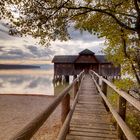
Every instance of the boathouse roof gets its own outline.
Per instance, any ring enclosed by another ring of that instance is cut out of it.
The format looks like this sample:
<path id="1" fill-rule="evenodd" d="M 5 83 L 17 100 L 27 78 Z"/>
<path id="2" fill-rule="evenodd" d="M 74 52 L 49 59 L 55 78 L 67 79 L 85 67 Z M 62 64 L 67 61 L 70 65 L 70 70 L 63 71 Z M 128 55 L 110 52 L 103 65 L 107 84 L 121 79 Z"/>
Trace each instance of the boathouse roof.
<path id="1" fill-rule="evenodd" d="M 101 63 L 110 63 L 106 60 L 105 55 L 95 55 L 95 53 L 87 49 L 84 50 L 79 53 L 79 55 L 58 55 L 54 56 L 53 60 L 51 61 L 54 63 L 74 63 L 75 61 L 79 56 L 80 55 L 94 55 L 100 64 Z"/>
<path id="2" fill-rule="evenodd" d="M 78 55 L 56 55 L 56 57 L 55 55 L 52 61 L 52 62 L 57 63 L 75 63 L 73 62 L 77 59 Z"/>
<path id="3" fill-rule="evenodd" d="M 95 53 L 88 49 L 86 49 L 82 51 L 78 54 L 83 55 L 94 55 Z"/>

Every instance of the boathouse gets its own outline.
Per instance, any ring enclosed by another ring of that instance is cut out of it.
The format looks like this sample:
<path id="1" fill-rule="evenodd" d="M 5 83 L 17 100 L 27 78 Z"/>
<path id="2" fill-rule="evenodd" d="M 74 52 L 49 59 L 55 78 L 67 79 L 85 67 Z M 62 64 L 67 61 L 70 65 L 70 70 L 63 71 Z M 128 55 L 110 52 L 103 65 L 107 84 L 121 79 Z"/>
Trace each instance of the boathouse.
<path id="1" fill-rule="evenodd" d="M 112 77 L 119 76 L 120 74 L 120 67 L 117 66 L 117 67 L 112 64 L 114 63 L 107 61 L 107 60 L 105 55 L 95 55 L 95 53 L 90 50 L 86 49 L 79 53 L 79 55 L 58 55 L 54 56 L 53 60 L 52 61 L 54 64 L 54 76 L 62 76 L 62 75 L 66 76 L 77 75 L 83 70 L 87 71 L 91 69 L 92 70 L 93 70 L 99 74 L 105 77 L 112 76 Z"/>

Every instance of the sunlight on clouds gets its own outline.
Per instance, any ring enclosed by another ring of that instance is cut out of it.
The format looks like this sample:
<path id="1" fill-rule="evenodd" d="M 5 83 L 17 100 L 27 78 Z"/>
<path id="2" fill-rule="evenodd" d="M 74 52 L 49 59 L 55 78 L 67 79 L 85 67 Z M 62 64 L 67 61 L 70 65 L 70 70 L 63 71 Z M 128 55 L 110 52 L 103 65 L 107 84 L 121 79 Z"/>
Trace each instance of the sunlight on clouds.
<path id="1" fill-rule="evenodd" d="M 101 54 L 101 51 L 104 47 L 105 49 L 104 43 L 104 39 L 98 39 L 97 36 L 92 35 L 87 32 L 85 32 L 82 34 L 78 31 L 76 31 L 72 28 L 71 27 L 69 31 L 72 39 L 67 41 L 62 41 L 56 40 L 55 42 L 51 42 L 51 46 L 47 47 L 42 46 L 36 43 L 39 41 L 37 39 L 33 39 L 31 36 L 25 37 L 18 37 L 10 36 L 8 33 L 8 27 L 4 24 L 0 23 L 0 59 L 7 59 L 9 60 L 14 59 L 18 59 L 25 60 L 23 59 L 47 60 L 49 59 L 50 60 L 52 59 L 54 55 L 70 55 L 77 54 L 84 49 L 88 48 L 89 49 L 97 54 Z"/>
<path id="2" fill-rule="evenodd" d="M 55 49 L 55 54 L 61 55 L 68 54 L 66 55 L 71 54 L 77 54 L 84 49 L 88 48 L 89 49 L 90 49 L 96 53 L 99 53 L 97 54 L 101 53 L 100 51 L 104 48 L 105 48 L 104 44 L 103 46 L 104 40 L 94 41 L 95 40 L 88 42 L 90 43 L 86 42 L 82 41 L 84 40 L 78 40 L 76 41 L 70 40 L 65 42 L 57 41 L 56 41 L 52 43 L 51 48 L 53 48 L 54 51 Z"/>

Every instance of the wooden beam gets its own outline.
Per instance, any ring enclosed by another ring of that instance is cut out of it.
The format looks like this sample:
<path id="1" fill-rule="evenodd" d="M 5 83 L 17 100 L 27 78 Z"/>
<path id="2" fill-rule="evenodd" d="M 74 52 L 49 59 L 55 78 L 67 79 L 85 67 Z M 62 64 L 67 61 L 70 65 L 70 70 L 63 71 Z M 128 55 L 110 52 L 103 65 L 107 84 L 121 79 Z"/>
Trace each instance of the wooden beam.
<path id="1" fill-rule="evenodd" d="M 63 124 L 70 110 L 70 95 L 68 94 L 63 98 L 62 102 L 62 106 L 61 119 L 62 124 Z"/>
<path id="2" fill-rule="evenodd" d="M 118 113 L 125 122 L 126 112 L 126 100 L 121 96 L 119 96 L 118 103 Z M 119 125 L 117 125 L 118 137 L 122 140 L 124 139 L 124 136 L 122 131 Z"/>
<path id="3" fill-rule="evenodd" d="M 76 81 L 76 83 L 74 85 L 74 99 L 76 97 L 78 90 L 78 81 Z"/>
<path id="4" fill-rule="evenodd" d="M 102 82 L 102 86 L 101 84 L 102 91 L 106 97 L 107 95 L 107 85 L 103 80 Z M 109 109 L 104 100 L 103 101 L 103 102 L 107 111 L 109 111 Z M 98 83 L 98 85 L 99 85 L 99 84 Z"/>

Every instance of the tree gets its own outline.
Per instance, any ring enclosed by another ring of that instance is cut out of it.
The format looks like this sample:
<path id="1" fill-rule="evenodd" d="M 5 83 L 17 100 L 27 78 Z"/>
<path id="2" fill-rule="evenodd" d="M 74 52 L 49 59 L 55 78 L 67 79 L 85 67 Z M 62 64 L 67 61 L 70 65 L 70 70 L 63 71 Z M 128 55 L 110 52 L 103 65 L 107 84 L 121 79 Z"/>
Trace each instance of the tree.
<path id="1" fill-rule="evenodd" d="M 0 3 L 0 8 L 2 9 L 0 13 L 2 16 L 7 17 L 7 16 L 11 18 L 13 23 L 21 33 L 26 34 L 32 35 L 34 37 L 38 37 L 41 39 L 41 43 L 49 42 L 51 40 L 55 40 L 57 39 L 62 40 L 66 40 L 70 37 L 67 30 L 70 25 L 74 25 L 77 29 L 89 31 L 92 34 L 96 34 L 100 37 L 104 37 L 106 39 L 106 43 L 108 47 L 105 51 L 111 59 L 115 62 L 123 65 L 123 67 L 127 65 L 126 71 L 135 75 L 138 84 L 140 85 L 140 0 L 29 0 L 31 1 L 25 0 L 5 0 L 7 1 L 2 0 Z M 15 6 L 19 10 L 20 16 L 18 19 L 14 20 L 12 15 L 8 9 L 7 5 Z"/>

